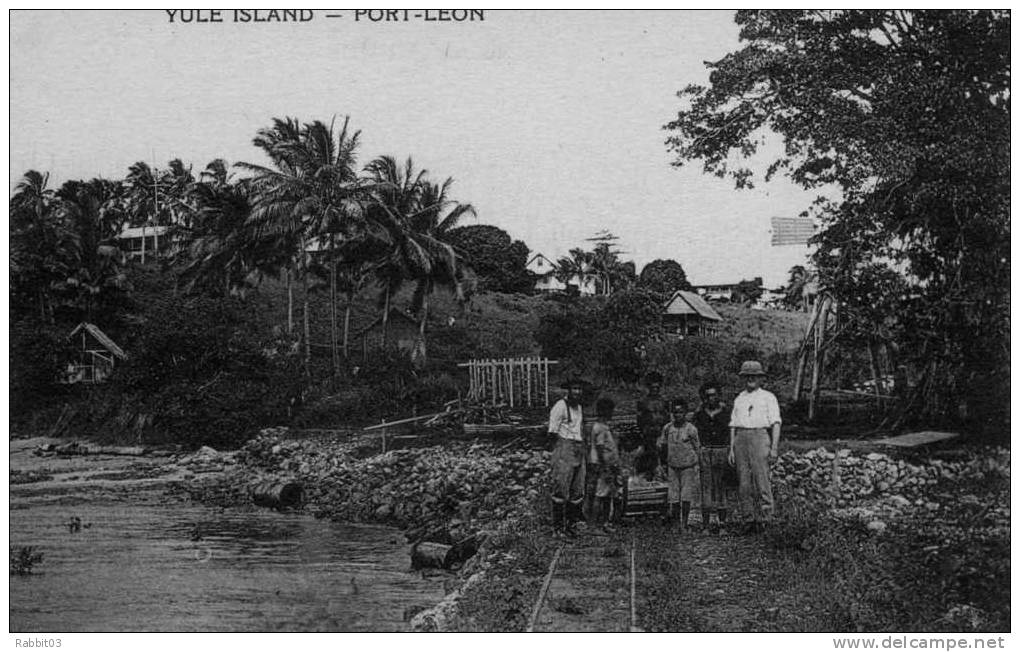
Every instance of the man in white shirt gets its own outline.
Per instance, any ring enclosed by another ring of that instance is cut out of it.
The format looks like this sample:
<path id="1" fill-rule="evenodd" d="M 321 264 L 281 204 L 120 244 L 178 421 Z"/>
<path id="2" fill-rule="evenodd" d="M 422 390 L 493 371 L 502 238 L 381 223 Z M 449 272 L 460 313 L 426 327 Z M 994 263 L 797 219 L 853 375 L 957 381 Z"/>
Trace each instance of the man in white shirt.
<path id="1" fill-rule="evenodd" d="M 556 402 L 551 409 L 548 430 L 549 434 L 556 439 L 551 459 L 552 475 L 552 515 L 554 532 L 575 537 L 574 524 L 582 518 L 585 480 L 585 446 L 583 434 L 583 415 L 581 400 L 586 383 L 577 377 L 560 384 L 567 392 L 564 398 Z"/>
<path id="2" fill-rule="evenodd" d="M 739 479 L 739 495 L 741 510 L 750 530 L 760 532 L 765 521 L 771 520 L 774 506 L 769 471 L 769 462 L 777 457 L 781 425 L 781 418 L 778 402 L 774 394 L 761 388 L 765 373 L 759 361 L 744 361 L 738 374 L 745 380 L 745 390 L 738 395 L 734 401 L 730 421 L 730 440 L 729 461 L 736 466 Z"/>

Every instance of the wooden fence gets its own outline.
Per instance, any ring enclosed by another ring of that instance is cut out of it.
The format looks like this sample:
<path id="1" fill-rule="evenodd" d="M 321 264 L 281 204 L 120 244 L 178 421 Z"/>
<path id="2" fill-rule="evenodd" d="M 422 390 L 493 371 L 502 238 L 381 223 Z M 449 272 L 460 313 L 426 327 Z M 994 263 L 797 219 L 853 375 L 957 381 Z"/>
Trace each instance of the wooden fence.
<path id="1" fill-rule="evenodd" d="M 510 407 L 527 406 L 549 406 L 549 366 L 558 364 L 558 361 L 535 357 L 531 358 L 473 360 L 457 366 L 469 369 L 469 400 L 495 405 L 504 404 Z"/>

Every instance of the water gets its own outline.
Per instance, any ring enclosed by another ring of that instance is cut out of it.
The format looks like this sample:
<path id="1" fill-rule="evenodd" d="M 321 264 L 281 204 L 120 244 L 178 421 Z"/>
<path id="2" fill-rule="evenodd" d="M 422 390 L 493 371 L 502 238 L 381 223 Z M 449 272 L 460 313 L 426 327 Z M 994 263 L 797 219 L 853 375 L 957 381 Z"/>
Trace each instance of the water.
<path id="1" fill-rule="evenodd" d="M 400 532 L 389 528 L 332 523 L 299 514 L 284 514 L 262 509 L 226 509 L 166 501 L 159 492 L 142 488 L 136 493 L 78 490 L 73 494 L 49 493 L 40 485 L 12 486 L 10 524 L 11 546 L 34 546 L 46 556 L 30 576 L 10 576 L 10 631 L 23 632 L 199 631 L 204 632 L 278 631 L 407 631 L 406 609 L 434 604 L 443 598 L 443 575 L 427 577 L 409 570 L 408 549 Z M 76 515 L 86 527 L 74 533 L 67 523 Z"/>

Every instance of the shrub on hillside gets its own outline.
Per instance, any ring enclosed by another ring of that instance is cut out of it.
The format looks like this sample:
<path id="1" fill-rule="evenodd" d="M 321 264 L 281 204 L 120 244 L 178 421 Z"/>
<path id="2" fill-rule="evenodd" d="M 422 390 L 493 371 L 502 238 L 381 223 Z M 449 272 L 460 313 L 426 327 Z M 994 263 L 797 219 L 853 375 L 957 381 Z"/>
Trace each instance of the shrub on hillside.
<path id="1" fill-rule="evenodd" d="M 297 357 L 280 355 L 270 357 L 266 352 L 270 341 L 268 333 L 260 332 L 257 307 L 250 302 L 198 295 L 160 297 L 146 307 L 140 335 L 130 343 L 130 358 L 112 377 L 110 383 L 92 390 L 83 424 L 88 433 L 106 438 L 121 436 L 125 433 L 192 446 L 209 445 L 227 447 L 238 445 L 264 425 L 270 425 L 286 418 L 288 408 L 300 395 L 301 367 Z"/>
<path id="2" fill-rule="evenodd" d="M 38 408 L 52 398 L 53 392 L 59 387 L 58 380 L 69 357 L 69 349 L 66 342 L 45 325 L 33 318 L 23 318 L 11 322 L 9 334 L 9 398 L 12 417 L 18 417 Z"/>
<path id="3" fill-rule="evenodd" d="M 545 355 L 563 360 L 573 368 L 610 381 L 634 382 L 645 371 L 646 353 L 643 347 L 661 334 L 660 305 L 657 295 L 641 290 L 625 290 L 606 297 L 583 298 L 563 303 L 560 310 L 548 313 L 541 318 L 535 336 Z"/>

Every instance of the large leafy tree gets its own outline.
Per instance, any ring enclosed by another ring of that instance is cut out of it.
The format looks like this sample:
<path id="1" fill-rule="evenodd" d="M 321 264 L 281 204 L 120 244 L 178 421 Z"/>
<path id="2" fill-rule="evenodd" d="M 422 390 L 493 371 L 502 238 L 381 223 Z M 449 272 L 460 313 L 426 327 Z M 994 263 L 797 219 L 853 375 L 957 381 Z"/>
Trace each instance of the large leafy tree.
<path id="1" fill-rule="evenodd" d="M 678 290 L 691 290 L 692 288 L 680 263 L 671 259 L 656 259 L 643 267 L 638 280 L 639 288 L 659 294 L 669 294 Z"/>
<path id="2" fill-rule="evenodd" d="M 484 224 L 473 224 L 456 228 L 449 233 L 449 241 L 463 257 L 465 265 L 473 270 L 479 277 L 479 288 L 490 291 L 511 293 L 520 292 L 528 292 L 535 285 L 533 275 L 526 269 L 529 250 L 526 244 L 519 240 L 513 240 L 507 232 L 495 226 Z"/>
<path id="3" fill-rule="evenodd" d="M 698 159 L 707 172 L 733 178 L 738 186 L 752 185 L 755 173 L 739 160 L 758 153 L 773 132 L 782 138 L 785 148 L 765 169 L 765 179 L 782 172 L 806 188 L 835 189 L 840 199 L 817 202 L 812 210 L 822 223 L 814 259 L 823 286 L 845 305 L 865 304 L 863 277 L 889 280 L 887 291 L 880 293 L 885 313 L 899 316 L 885 337 L 920 374 L 914 397 L 905 402 L 915 414 L 944 418 L 966 404 L 971 414 L 1003 416 L 1008 402 L 1009 219 L 1010 19 L 1006 11 L 738 11 L 743 47 L 710 64 L 710 86 L 690 85 L 679 93 L 685 105 L 668 125 L 668 145 L 680 167 Z"/>

